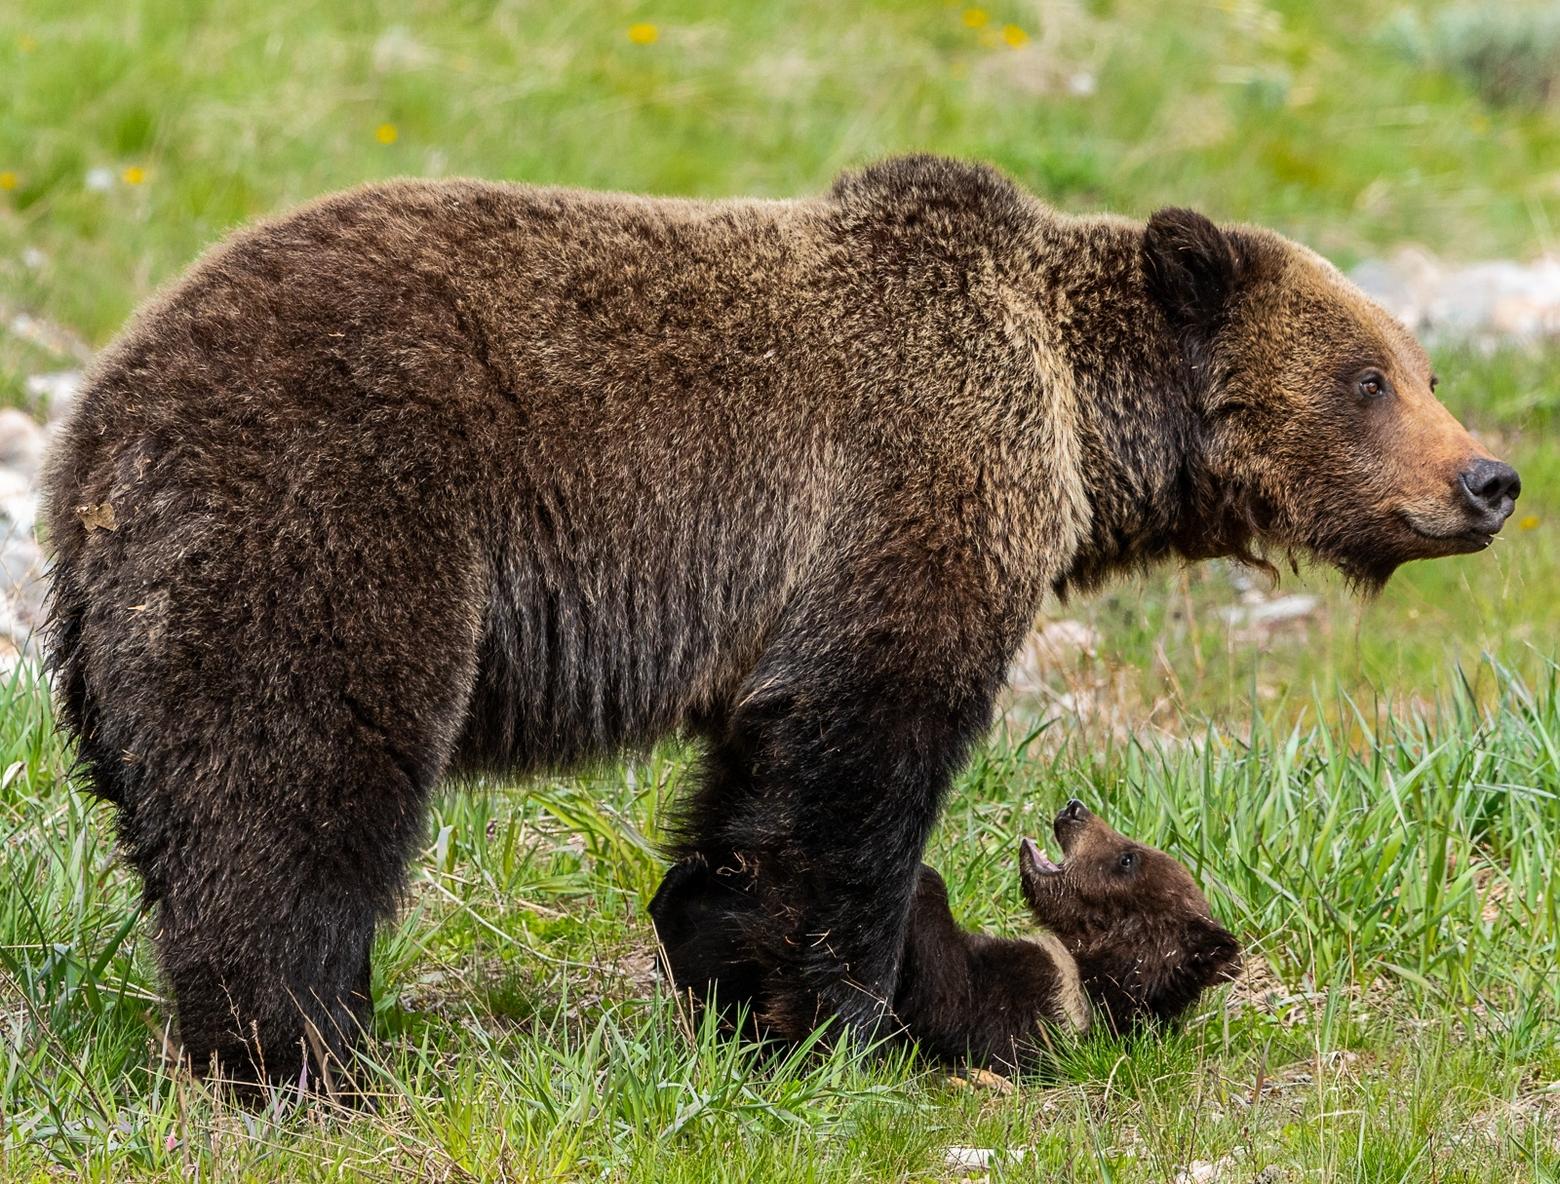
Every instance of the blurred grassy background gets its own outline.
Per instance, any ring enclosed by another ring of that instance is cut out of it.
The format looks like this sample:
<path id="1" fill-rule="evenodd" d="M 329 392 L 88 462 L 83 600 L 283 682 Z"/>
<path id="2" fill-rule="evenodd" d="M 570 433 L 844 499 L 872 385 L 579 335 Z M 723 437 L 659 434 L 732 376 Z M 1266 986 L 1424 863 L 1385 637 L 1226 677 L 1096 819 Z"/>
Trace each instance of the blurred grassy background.
<path id="1" fill-rule="evenodd" d="M 1170 201 L 1196 205 L 1218 218 L 1263 221 L 1348 265 L 1362 253 L 1410 237 L 1459 256 L 1530 253 L 1560 222 L 1560 134 L 1551 108 L 1518 86 L 1499 102 L 1484 97 L 1482 78 L 1560 70 L 1560 35 L 1550 7 L 1488 8 L 1477 37 L 1498 42 L 1509 27 L 1520 48 L 1482 68 L 1443 48 L 1445 15 L 1381 0 L 1048 3 L 829 3 L 813 0 L 734 5 L 689 1 L 572 4 L 513 2 L 270 4 L 132 0 L 112 4 L 9 0 L 0 13 L 0 78 L 5 79 L 0 168 L 10 179 L 0 229 L 9 298 L 39 305 L 99 342 L 148 291 L 230 226 L 328 190 L 382 176 L 459 174 L 670 193 L 788 195 L 822 188 L 841 167 L 912 147 L 991 159 L 1061 206 L 1141 214 Z M 50 256 L 40 274 L 14 270 L 18 247 L 31 245 Z M 86 183 L 95 169 L 107 171 L 102 189 Z"/>
<path id="2" fill-rule="evenodd" d="M 1447 402 L 1525 475 L 1517 518 L 1489 554 L 1412 566 L 1364 607 L 1322 572 L 1286 577 L 1283 591 L 1317 594 L 1315 608 L 1274 629 L 1230 623 L 1238 589 L 1224 566 L 1157 572 L 1048 614 L 1081 618 L 1099 640 L 1043 671 L 1038 713 L 1084 741 L 1066 752 L 994 742 L 964 777 L 932 849 L 968 922 L 1010 929 L 1017 914 L 1011 840 L 1074 791 L 1191 862 L 1266 972 L 1175 1038 L 1125 1050 L 1101 1040 L 1066 1060 L 1051 1088 L 984 1097 L 895 1065 L 802 1062 L 776 1070 L 705 1035 L 688 1042 L 651 986 L 642 904 L 661 867 L 646 837 L 689 764 L 677 747 L 589 779 L 489 787 L 440 802 L 403 918 L 382 936 L 376 963 L 379 1116 L 237 1117 L 157 1063 L 164 1013 L 131 878 L 113 855 L 105 818 L 73 793 L 41 689 L 24 675 L 0 689 L 0 1176 L 277 1178 L 960 1179 L 942 1160 L 947 1143 L 1029 1149 L 1010 1177 L 1172 1180 L 1199 1161 L 1282 1166 L 1263 1181 L 1557 1178 L 1556 1079 L 1560 705 L 1553 664 L 1560 617 L 1560 354 L 1553 347 L 1434 348 Z M 1380 0 L 994 3 L 630 3 L 7 0 L 0 8 L 0 401 L 39 410 L 26 378 L 78 365 L 145 298 L 230 227 L 332 189 L 390 175 L 458 174 L 666 193 L 791 195 L 821 190 L 840 168 L 911 148 L 988 158 L 1062 208 L 1139 214 L 1172 202 L 1276 227 L 1347 265 L 1413 242 L 1456 260 L 1560 250 L 1560 13 L 1553 4 L 1437 5 Z M 1160 748 L 1119 743 L 1157 732 L 1178 738 Z"/>

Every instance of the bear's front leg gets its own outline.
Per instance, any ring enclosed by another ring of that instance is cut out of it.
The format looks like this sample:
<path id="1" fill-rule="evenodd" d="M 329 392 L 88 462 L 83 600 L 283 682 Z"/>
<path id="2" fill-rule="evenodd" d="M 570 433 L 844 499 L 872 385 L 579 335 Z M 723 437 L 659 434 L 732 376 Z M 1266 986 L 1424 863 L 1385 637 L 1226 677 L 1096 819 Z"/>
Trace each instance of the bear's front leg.
<path id="1" fill-rule="evenodd" d="M 679 821 L 677 850 L 752 894 L 759 906 L 741 925 L 749 950 L 734 952 L 729 964 L 760 968 L 754 1011 L 760 1026 L 773 1035 L 798 1040 L 832 1017 L 865 1038 L 883 1034 L 885 1019 L 900 1027 L 892 1009 L 922 851 L 952 778 L 985 727 L 1023 619 L 997 624 L 935 611 L 939 600 L 923 585 L 872 597 L 874 612 L 848 619 L 836 613 L 830 621 L 799 611 L 756 668 L 711 751 L 702 784 Z M 990 605 L 964 596 L 959 607 Z"/>

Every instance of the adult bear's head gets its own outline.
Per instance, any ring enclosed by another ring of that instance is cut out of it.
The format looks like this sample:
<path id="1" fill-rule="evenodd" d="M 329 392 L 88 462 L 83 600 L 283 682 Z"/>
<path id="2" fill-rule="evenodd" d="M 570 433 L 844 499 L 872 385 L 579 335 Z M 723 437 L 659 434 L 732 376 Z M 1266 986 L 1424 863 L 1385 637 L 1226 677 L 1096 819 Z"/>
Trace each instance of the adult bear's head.
<path id="1" fill-rule="evenodd" d="M 1248 227 L 1224 228 L 1189 210 L 1165 209 L 1148 220 L 1141 261 L 1147 291 L 1176 335 L 1200 415 L 1196 507 L 1175 543 L 1191 559 L 1226 553 L 1252 558 L 1252 546 L 1308 553 L 1332 563 L 1362 586 L 1380 588 L 1401 562 L 1483 550 L 1510 515 L 1521 485 L 1515 471 L 1482 448 L 1432 394 L 1437 381 L 1423 350 L 1408 331 L 1318 255 L 1271 232 Z"/>

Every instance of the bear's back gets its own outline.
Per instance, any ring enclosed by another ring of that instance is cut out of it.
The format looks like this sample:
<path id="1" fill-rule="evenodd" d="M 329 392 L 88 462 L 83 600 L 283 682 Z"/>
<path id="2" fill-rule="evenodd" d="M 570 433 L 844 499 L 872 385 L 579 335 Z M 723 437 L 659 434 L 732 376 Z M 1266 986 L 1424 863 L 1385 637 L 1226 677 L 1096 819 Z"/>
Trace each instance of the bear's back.
<path id="1" fill-rule="evenodd" d="M 732 695 L 824 532 L 840 462 L 806 400 L 839 384 L 809 374 L 799 334 L 796 205 L 662 201 L 472 182 L 398 182 L 333 196 L 233 236 L 145 311 L 100 362 L 53 451 L 46 490 L 63 606 L 104 614 L 96 642 L 68 654 L 96 653 L 117 680 L 163 685 L 195 676 L 208 649 L 228 655 L 278 634 L 276 615 L 312 635 L 377 633 L 376 650 L 458 670 L 473 664 L 469 711 L 453 757 L 468 766 L 556 766 L 663 735 Z M 350 580 L 380 585 L 361 602 L 423 604 L 445 633 L 424 660 L 388 624 L 349 619 Z M 112 506 L 113 531 L 83 530 L 80 506 Z"/>
<path id="2" fill-rule="evenodd" d="M 990 329 L 1006 316 L 993 269 L 1027 213 L 1010 185 L 987 170 L 924 160 L 868 171 L 821 200 L 696 202 L 469 181 L 397 181 L 332 196 L 234 235 L 150 306 L 101 361 L 55 451 L 46 486 L 66 603 L 104 602 L 109 587 L 139 615 L 107 630 L 142 640 L 112 648 L 121 680 L 162 678 L 143 637 L 181 636 L 196 651 L 253 628 L 257 647 L 276 630 L 239 613 L 250 596 L 295 613 L 317 602 L 320 637 L 369 626 L 343 618 L 347 578 L 383 585 L 365 604 L 400 600 L 448 618 L 440 665 L 475 668 L 455 760 L 477 767 L 564 765 L 700 721 L 718 724 L 797 589 L 860 539 L 880 538 L 927 513 L 909 499 L 946 497 L 942 474 L 969 481 L 986 449 L 982 416 L 1008 365 L 1028 365 L 1028 347 Z M 88 537 L 78 508 L 105 505 L 118 516 L 112 537 Z M 421 660 L 388 625 L 374 624 L 381 650 Z"/>

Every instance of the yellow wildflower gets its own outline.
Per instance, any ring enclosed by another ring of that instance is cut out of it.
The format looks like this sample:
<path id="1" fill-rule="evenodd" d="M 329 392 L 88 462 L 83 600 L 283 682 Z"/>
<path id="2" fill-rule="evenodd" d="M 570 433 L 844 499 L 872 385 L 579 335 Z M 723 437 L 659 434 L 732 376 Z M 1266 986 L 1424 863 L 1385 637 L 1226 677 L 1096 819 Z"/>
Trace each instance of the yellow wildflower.
<path id="1" fill-rule="evenodd" d="M 986 10 L 978 8 L 969 8 L 964 11 L 962 17 L 963 22 L 968 28 L 977 29 L 986 25 L 989 20 L 989 15 Z"/>
<path id="2" fill-rule="evenodd" d="M 1540 518 L 1535 514 L 1530 514 L 1523 517 L 1519 522 L 1519 526 L 1521 530 L 1528 531 L 1535 529 L 1540 525 Z"/>
<path id="3" fill-rule="evenodd" d="M 33 52 L 37 49 L 37 40 L 28 34 L 22 34 L 17 37 L 16 44 L 20 52 L 24 54 L 29 54 Z"/>
<path id="4" fill-rule="evenodd" d="M 654 44 L 659 38 L 659 30 L 657 26 L 651 23 L 642 22 L 629 25 L 627 32 L 628 39 L 634 44 L 644 46 Z"/>
<path id="5" fill-rule="evenodd" d="M 1008 24 L 1003 27 L 1001 35 L 1006 44 L 1015 48 L 1023 46 L 1029 39 L 1028 35 L 1024 29 L 1016 25 Z"/>
<path id="6" fill-rule="evenodd" d="M 0 190 L 10 191 L 16 189 L 19 183 L 18 175 L 13 171 L 0 171 Z"/>
<path id="7" fill-rule="evenodd" d="M 137 165 L 132 165 L 123 169 L 121 177 L 125 185 L 136 186 L 143 184 L 147 178 L 146 170 L 142 167 Z"/>
<path id="8" fill-rule="evenodd" d="M 396 125 L 387 122 L 381 124 L 376 128 L 375 135 L 377 141 L 383 145 L 389 145 L 395 143 L 398 139 L 399 134 Z"/>

